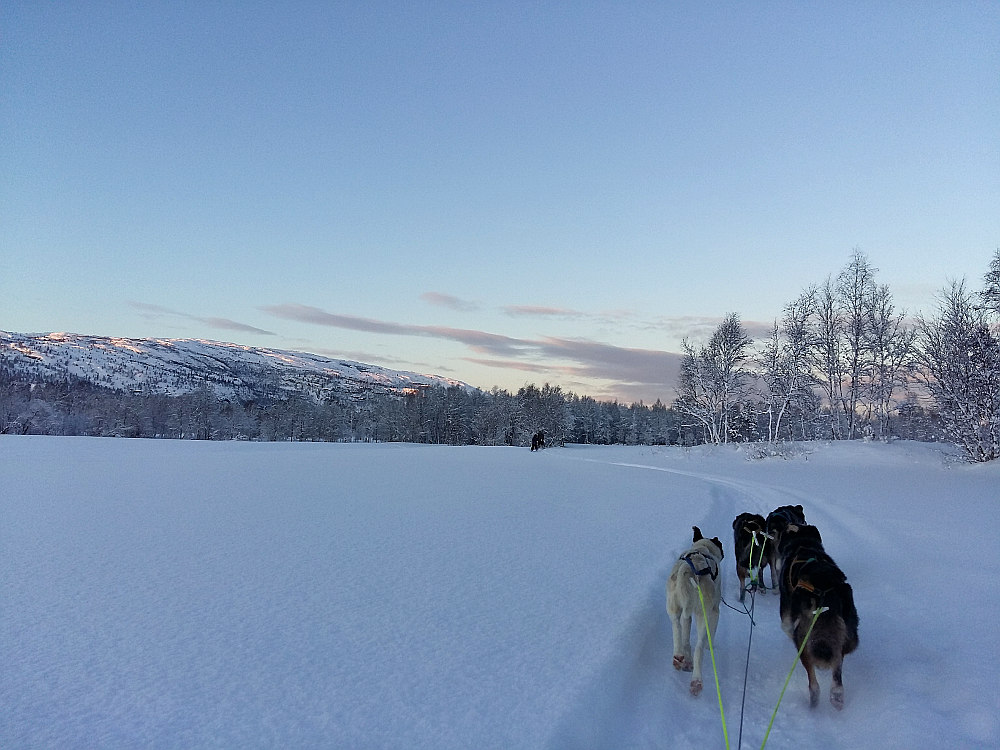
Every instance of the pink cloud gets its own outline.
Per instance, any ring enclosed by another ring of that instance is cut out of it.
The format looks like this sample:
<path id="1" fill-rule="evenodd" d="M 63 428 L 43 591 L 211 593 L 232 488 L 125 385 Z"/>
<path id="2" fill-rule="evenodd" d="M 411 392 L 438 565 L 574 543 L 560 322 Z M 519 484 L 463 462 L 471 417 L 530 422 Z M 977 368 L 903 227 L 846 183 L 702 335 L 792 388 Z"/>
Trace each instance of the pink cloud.
<path id="1" fill-rule="evenodd" d="M 549 337 L 538 339 L 520 339 L 477 330 L 405 324 L 330 313 L 314 307 L 293 304 L 262 307 L 265 312 L 281 318 L 345 329 L 382 334 L 438 338 L 462 343 L 481 356 L 466 358 L 471 362 L 497 369 L 514 370 L 556 376 L 609 382 L 605 389 L 619 393 L 659 393 L 665 401 L 672 397 L 682 355 L 664 351 L 622 347 L 590 340 Z"/>
<path id="2" fill-rule="evenodd" d="M 477 310 L 480 306 L 476 303 L 450 295 L 432 291 L 421 294 L 420 298 L 429 304 L 440 307 L 444 307 L 458 311 L 469 312 Z"/>

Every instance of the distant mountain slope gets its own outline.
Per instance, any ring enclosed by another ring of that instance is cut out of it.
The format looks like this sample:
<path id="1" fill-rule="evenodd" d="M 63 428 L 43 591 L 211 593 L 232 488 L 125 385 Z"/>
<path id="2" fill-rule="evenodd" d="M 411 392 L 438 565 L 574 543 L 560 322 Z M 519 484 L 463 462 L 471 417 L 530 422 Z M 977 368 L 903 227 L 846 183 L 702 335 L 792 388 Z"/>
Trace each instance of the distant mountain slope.
<path id="1" fill-rule="evenodd" d="M 350 361 L 327 358 L 312 354 L 192 339 L 136 339 L 81 335 L 68 333 L 23 334 L 0 331 L 0 365 L 19 379 L 47 381 L 77 378 L 100 386 L 123 391 L 144 391 L 177 395 L 208 386 L 221 398 L 233 400 L 283 399 L 295 394 L 305 394 L 317 400 L 355 400 L 375 393 L 404 393 L 437 385 L 470 387 L 462 382 L 437 376 L 398 371 Z"/>

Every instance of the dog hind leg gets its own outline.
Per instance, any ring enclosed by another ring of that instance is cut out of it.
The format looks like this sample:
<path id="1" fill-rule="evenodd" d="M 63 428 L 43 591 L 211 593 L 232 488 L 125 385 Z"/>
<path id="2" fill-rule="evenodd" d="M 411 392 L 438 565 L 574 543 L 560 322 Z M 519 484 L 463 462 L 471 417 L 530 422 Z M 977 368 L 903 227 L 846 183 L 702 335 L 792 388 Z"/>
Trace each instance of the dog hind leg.
<path id="1" fill-rule="evenodd" d="M 707 612 L 708 620 L 707 624 L 708 632 L 706 630 L 706 623 L 703 616 L 699 613 L 696 620 L 698 630 L 697 641 L 694 652 L 694 667 L 690 690 L 693 696 L 699 695 L 703 687 L 702 670 L 705 648 L 709 640 L 709 631 L 714 639 L 720 613 L 717 605 L 713 605 Z"/>
<path id="2" fill-rule="evenodd" d="M 690 672 L 693 668 L 691 641 L 691 634 L 692 618 L 689 612 L 684 612 L 681 616 L 681 635 L 680 650 L 675 649 L 675 653 L 681 654 L 681 668 L 685 671 Z"/>
<path id="3" fill-rule="evenodd" d="M 833 706 L 838 710 L 842 710 L 844 706 L 844 690 L 842 678 L 842 657 L 833 667 L 831 692 L 830 696 L 830 700 Z"/>
<path id="4" fill-rule="evenodd" d="M 697 630 L 697 637 L 693 652 L 693 672 L 692 679 L 690 683 L 690 691 L 693 696 L 698 696 L 701 692 L 703 687 L 702 674 L 702 664 L 706 639 L 704 618 L 699 612 L 694 619 Z"/>
<path id="5" fill-rule="evenodd" d="M 764 582 L 765 578 L 764 577 L 765 570 L 770 567 L 770 563 L 766 560 L 763 560 L 758 570 L 758 590 L 764 595 L 766 595 L 768 589 Z M 771 574 L 772 588 L 774 587 L 774 576 L 772 570 Z"/>
<path id="6" fill-rule="evenodd" d="M 683 612 L 681 605 L 670 598 L 668 589 L 667 611 L 671 622 L 673 639 L 673 665 L 676 670 L 691 671 L 690 653 L 690 616 Z"/>
<path id="7" fill-rule="evenodd" d="M 673 665 L 676 670 L 690 671 L 692 669 L 690 655 L 689 635 L 690 629 L 690 617 L 684 617 L 683 621 L 679 612 L 670 614 L 672 626 L 673 636 Z"/>
<path id="8" fill-rule="evenodd" d="M 818 681 L 816 677 L 812 656 L 808 647 L 801 653 L 801 661 L 807 673 L 810 699 L 810 707 L 814 708 L 818 705 L 820 692 Z"/>

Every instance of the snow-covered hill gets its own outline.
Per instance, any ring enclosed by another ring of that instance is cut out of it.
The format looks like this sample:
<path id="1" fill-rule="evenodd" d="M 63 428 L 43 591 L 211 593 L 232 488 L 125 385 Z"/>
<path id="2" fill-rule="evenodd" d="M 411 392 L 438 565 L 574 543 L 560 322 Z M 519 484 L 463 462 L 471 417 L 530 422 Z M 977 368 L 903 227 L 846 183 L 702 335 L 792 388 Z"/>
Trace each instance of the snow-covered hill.
<path id="1" fill-rule="evenodd" d="M 148 338 L 144 339 L 117 338 L 66 333 L 24 334 L 0 331 L 0 364 L 20 378 L 49 381 L 77 378 L 102 386 L 123 391 L 145 391 L 177 395 L 208 386 L 221 398 L 244 401 L 265 398 L 284 398 L 294 393 L 303 393 L 317 399 L 352 399 L 373 393 L 402 393 L 435 385 L 466 385 L 458 381 L 436 376 L 397 371 L 376 366 L 304 353 L 193 339 Z"/>

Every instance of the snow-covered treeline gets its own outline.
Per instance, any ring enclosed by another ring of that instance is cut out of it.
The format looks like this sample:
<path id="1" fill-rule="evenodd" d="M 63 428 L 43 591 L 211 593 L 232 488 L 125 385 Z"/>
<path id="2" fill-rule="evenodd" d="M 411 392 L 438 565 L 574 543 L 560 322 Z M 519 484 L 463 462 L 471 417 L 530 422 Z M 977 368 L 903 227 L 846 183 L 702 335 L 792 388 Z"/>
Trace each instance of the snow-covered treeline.
<path id="1" fill-rule="evenodd" d="M 557 386 L 524 386 L 515 393 L 497 388 L 487 392 L 459 387 L 434 387 L 406 395 L 374 394 L 358 402 L 319 402 L 303 396 L 265 402 L 236 402 L 220 399 L 207 388 L 186 394 L 126 393 L 78 381 L 27 383 L 0 367 L 0 434 L 37 434 L 227 440 L 356 442 L 360 441 L 429 443 L 459 445 L 528 445 L 534 433 L 544 431 L 548 445 L 565 443 L 643 445 L 703 443 L 707 435 L 686 413 L 658 402 L 652 405 L 606 402 L 564 391 Z M 915 402 L 902 405 L 891 421 L 892 436 L 931 441 L 941 434 L 935 415 Z M 779 439 L 809 440 L 825 437 L 831 417 L 828 410 L 819 409 L 808 417 L 801 412 L 783 423 Z M 737 440 L 765 440 L 768 436 L 768 414 L 759 408 L 738 420 Z"/>
<path id="2" fill-rule="evenodd" d="M 652 406 L 603 402 L 562 391 L 558 386 L 526 386 L 513 393 L 497 388 L 487 392 L 460 387 L 432 387 L 404 395 L 372 394 L 362 400 L 318 402 L 303 395 L 256 403 L 220 400 L 208 387 L 188 394 L 127 393 L 78 381 L 27 383 L 0 367 L 0 434 L 37 434 L 227 440 L 366 442 L 405 442 L 462 445 L 528 445 L 534 433 L 543 431 L 549 444 L 572 442 L 596 444 L 661 444 L 696 441 L 696 436 L 684 427 L 680 414 L 658 403 Z"/>

